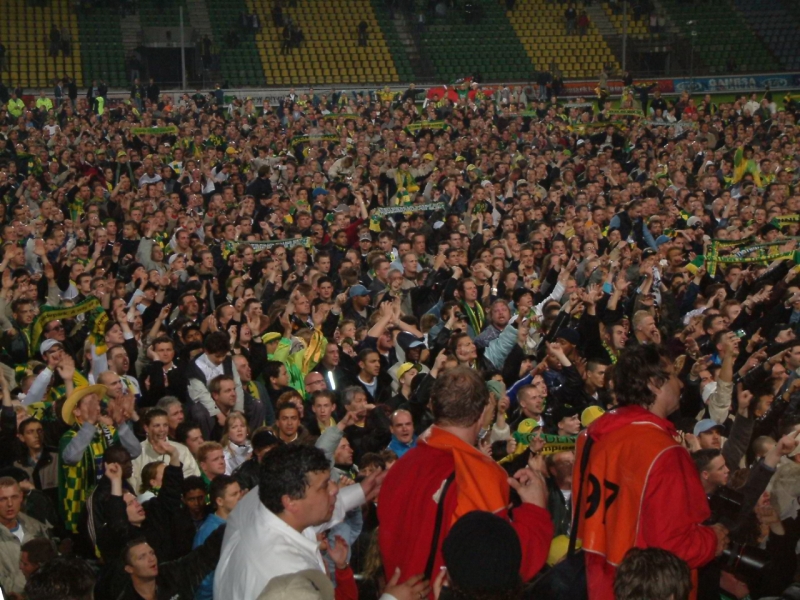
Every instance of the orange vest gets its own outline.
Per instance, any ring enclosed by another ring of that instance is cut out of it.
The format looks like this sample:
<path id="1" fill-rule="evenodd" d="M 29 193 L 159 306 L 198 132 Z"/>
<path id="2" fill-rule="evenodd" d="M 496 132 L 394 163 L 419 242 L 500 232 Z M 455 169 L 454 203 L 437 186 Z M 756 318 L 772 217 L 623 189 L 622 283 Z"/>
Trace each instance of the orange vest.
<path id="1" fill-rule="evenodd" d="M 617 566 L 621 563 L 626 552 L 635 545 L 639 530 L 639 524 L 646 483 L 655 460 L 664 452 L 680 446 L 666 431 L 652 423 L 643 422 L 630 424 L 606 435 L 592 446 L 587 471 L 584 475 L 581 512 L 578 536 L 585 551 L 602 556 L 612 565 Z M 585 430 L 579 437 L 576 450 L 575 481 L 580 480 L 580 459 L 587 434 Z M 573 493 L 573 501 L 578 500 Z"/>

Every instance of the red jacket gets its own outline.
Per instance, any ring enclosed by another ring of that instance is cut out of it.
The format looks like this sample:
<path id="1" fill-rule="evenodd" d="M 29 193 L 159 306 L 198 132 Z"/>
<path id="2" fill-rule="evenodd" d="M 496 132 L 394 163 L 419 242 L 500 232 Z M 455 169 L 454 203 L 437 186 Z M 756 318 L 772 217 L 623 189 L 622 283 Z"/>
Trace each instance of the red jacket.
<path id="1" fill-rule="evenodd" d="M 640 501 L 627 509 L 628 518 L 621 514 L 611 522 L 602 521 L 609 535 L 605 553 L 601 547 L 586 553 L 589 600 L 614 600 L 613 585 L 616 569 L 615 561 L 607 557 L 613 554 L 620 554 L 619 541 L 628 537 L 634 541 L 633 546 L 641 548 L 656 547 L 669 551 L 686 561 L 691 569 L 696 569 L 714 559 L 717 543 L 713 529 L 700 525 L 710 517 L 708 502 L 697 472 L 688 452 L 675 442 L 674 446 L 668 441 L 652 462 L 637 464 L 636 446 L 637 438 L 644 440 L 642 448 L 649 447 L 652 437 L 664 434 L 675 436 L 676 432 L 671 423 L 641 408 L 632 406 L 614 410 L 595 421 L 587 432 L 595 440 L 590 455 L 588 472 L 613 472 L 613 466 L 598 465 L 593 469 L 593 461 L 601 461 L 601 456 L 614 457 L 608 444 L 617 443 L 627 447 L 620 450 L 620 456 L 625 452 L 623 475 L 631 476 L 646 473 Z M 573 501 L 577 496 L 577 486 L 580 461 L 580 446 L 576 453 Z M 600 511 L 607 507 L 613 496 L 611 490 L 603 488 L 605 503 L 599 502 Z M 587 496 L 591 491 L 584 487 L 583 504 L 587 506 Z M 618 501 L 623 501 L 624 493 L 618 492 Z M 584 531 L 585 518 L 580 527 Z M 649 452 L 641 452 L 644 457 Z"/>
<path id="2" fill-rule="evenodd" d="M 378 500 L 379 542 L 387 581 L 398 566 L 401 570 L 401 582 L 414 575 L 424 573 L 432 542 L 437 509 L 434 496 L 441 488 L 445 479 L 454 472 L 454 461 L 450 453 L 420 443 L 416 448 L 410 450 L 393 465 L 382 485 Z M 513 520 L 505 510 L 498 514 L 509 521 L 517 532 L 522 547 L 522 564 L 520 573 L 524 581 L 532 578 L 545 563 L 553 533 L 553 528 L 548 512 L 544 509 L 528 503 L 513 510 Z M 445 498 L 442 532 L 439 542 L 439 548 L 447 535 L 456 505 L 458 486 L 454 479 Z M 436 577 L 443 563 L 440 549 L 434 564 L 432 579 Z"/>

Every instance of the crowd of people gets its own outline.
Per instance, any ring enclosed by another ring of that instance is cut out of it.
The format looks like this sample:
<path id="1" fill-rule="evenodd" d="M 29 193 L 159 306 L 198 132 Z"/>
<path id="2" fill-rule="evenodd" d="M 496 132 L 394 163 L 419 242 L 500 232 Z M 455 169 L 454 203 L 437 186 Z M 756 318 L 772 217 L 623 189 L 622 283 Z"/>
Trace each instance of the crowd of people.
<path id="1" fill-rule="evenodd" d="M 292 92 L 276 106 L 243 98 L 228 104 L 222 91 L 171 98 L 152 83 L 146 94 L 137 82 L 124 102 L 66 95 L 56 106 L 15 92 L 0 108 L 0 396 L 0 585 L 7 598 L 43 599 L 273 599 L 574 598 L 611 599 L 761 598 L 780 595 L 796 578 L 800 484 L 800 290 L 797 104 L 752 96 L 716 104 L 713 98 L 664 98 L 644 81 L 617 106 L 607 96 L 568 103 L 554 95 L 552 85 L 493 94 L 475 81 L 458 86 L 456 97 L 417 102 L 418 92 Z"/>

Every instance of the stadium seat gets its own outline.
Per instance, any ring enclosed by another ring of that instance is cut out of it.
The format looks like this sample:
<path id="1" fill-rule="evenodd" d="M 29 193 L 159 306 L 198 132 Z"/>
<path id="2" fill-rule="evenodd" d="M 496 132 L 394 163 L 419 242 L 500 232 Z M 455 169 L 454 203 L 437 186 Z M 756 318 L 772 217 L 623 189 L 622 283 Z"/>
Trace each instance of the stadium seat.
<path id="1" fill-rule="evenodd" d="M 68 75 L 75 78 L 79 86 L 83 85 L 81 35 L 77 17 L 70 9 L 69 0 L 54 0 L 41 7 L 30 6 L 25 0 L 3 0 L 0 4 L 0 38 L 7 50 L 6 58 L 8 74 L 3 77 L 11 83 L 26 88 L 37 87 L 52 88 L 56 79 Z M 53 23 L 60 29 L 66 27 L 71 37 L 70 52 L 68 57 L 61 52 L 55 57 L 50 57 L 48 34 Z"/>

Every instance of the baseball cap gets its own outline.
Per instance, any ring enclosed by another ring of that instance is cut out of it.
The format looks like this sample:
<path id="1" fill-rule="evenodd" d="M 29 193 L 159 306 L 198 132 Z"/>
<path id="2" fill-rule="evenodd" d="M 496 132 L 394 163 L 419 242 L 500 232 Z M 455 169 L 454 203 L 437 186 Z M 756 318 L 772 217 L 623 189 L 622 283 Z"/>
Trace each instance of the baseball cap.
<path id="1" fill-rule="evenodd" d="M 703 225 L 702 219 L 696 216 L 691 216 L 687 221 L 687 226 L 694 229 L 695 228 L 702 227 Z"/>
<path id="2" fill-rule="evenodd" d="M 359 237 L 359 241 L 368 241 L 372 242 L 373 241 L 371 235 L 365 233 L 360 236 Z"/>
<path id="3" fill-rule="evenodd" d="M 424 340 L 415 336 L 408 332 L 400 332 L 397 337 L 397 344 L 406 352 L 410 349 L 415 347 L 424 346 Z"/>
<path id="4" fill-rule="evenodd" d="M 281 339 L 282 335 L 276 332 L 269 332 L 262 335 L 262 342 L 266 344 Z"/>
<path id="5" fill-rule="evenodd" d="M 590 406 L 583 410 L 580 418 L 582 427 L 586 428 L 593 422 L 605 413 L 603 409 L 597 406 Z"/>
<path id="6" fill-rule="evenodd" d="M 55 346 L 61 346 L 63 349 L 63 344 L 57 340 L 51 339 L 47 339 L 42 342 L 40 348 L 40 352 L 42 356 L 43 356 Z"/>
<path id="7" fill-rule="evenodd" d="M 656 242 L 656 246 L 659 247 L 664 244 L 667 243 L 671 242 L 672 240 L 673 239 L 668 236 L 664 235 L 660 235 L 655 241 Z"/>
<path id="8" fill-rule="evenodd" d="M 580 335 L 576 330 L 567 328 L 560 328 L 556 334 L 555 339 L 561 339 L 575 346 L 580 343 Z"/>
<path id="9" fill-rule="evenodd" d="M 168 265 L 172 267 L 173 262 L 179 258 L 184 257 L 184 255 L 179 253 L 178 253 L 171 255 L 168 261 Z"/>
<path id="10" fill-rule="evenodd" d="M 570 539 L 568 535 L 560 535 L 553 538 L 551 542 L 550 548 L 548 553 L 547 564 L 552 567 L 561 561 L 567 555 Z M 581 540 L 577 540 L 576 548 L 581 548 Z"/>
<path id="11" fill-rule="evenodd" d="M 360 284 L 351 287 L 349 291 L 349 299 L 357 296 L 369 296 L 370 294 L 366 287 Z"/>
<path id="12" fill-rule="evenodd" d="M 418 366 L 414 363 L 409 362 L 405 362 L 398 368 L 397 373 L 397 379 L 399 380 L 410 370 L 414 368 L 418 368 Z"/>
<path id="13" fill-rule="evenodd" d="M 572 417 L 580 414 L 580 410 L 576 407 L 566 404 L 564 404 L 557 407 L 553 410 L 553 418 L 552 420 L 554 424 L 557 424 L 566 418 Z"/>
<path id="14" fill-rule="evenodd" d="M 723 426 L 711 419 L 703 419 L 696 424 L 693 431 L 693 435 L 697 436 L 703 433 L 706 433 L 714 429 L 724 430 Z"/>
<path id="15" fill-rule="evenodd" d="M 771 232 L 772 231 L 780 231 L 780 229 L 772 223 L 766 223 L 759 231 L 760 235 L 765 235 Z"/>

